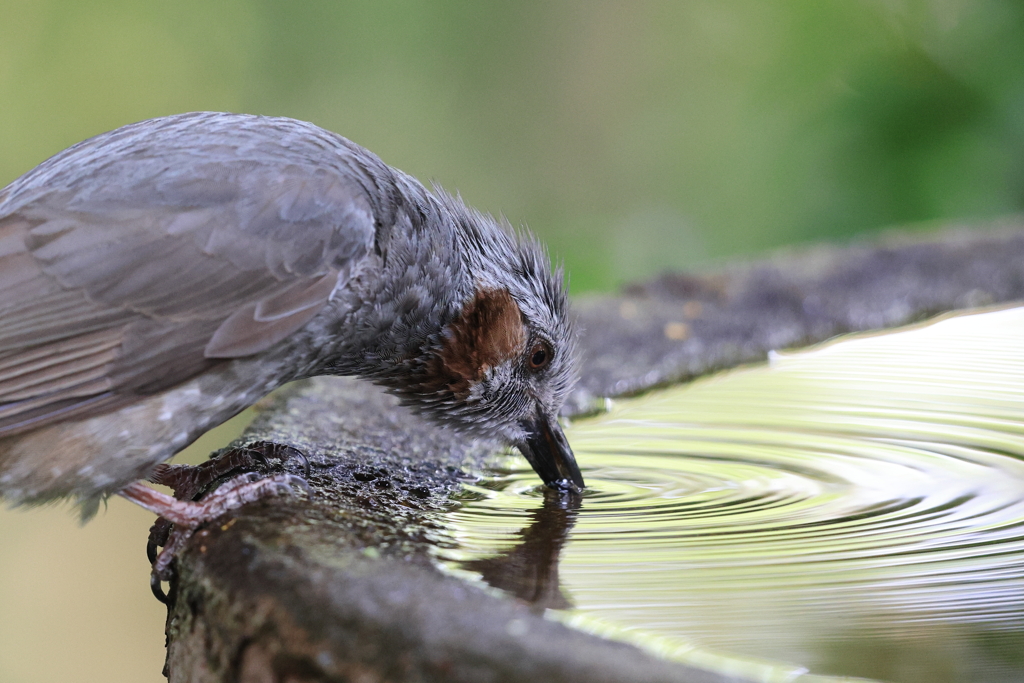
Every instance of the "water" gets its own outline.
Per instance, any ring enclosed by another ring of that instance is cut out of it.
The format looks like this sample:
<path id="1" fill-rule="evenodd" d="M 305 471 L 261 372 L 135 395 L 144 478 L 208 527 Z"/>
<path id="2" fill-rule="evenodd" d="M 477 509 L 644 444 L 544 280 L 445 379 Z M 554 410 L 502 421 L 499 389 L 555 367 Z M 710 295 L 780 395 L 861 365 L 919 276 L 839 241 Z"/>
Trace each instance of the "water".
<path id="1" fill-rule="evenodd" d="M 766 680 L 803 680 L 800 674 L 858 676 L 893 682 L 1022 681 L 1024 673 L 1024 308 L 961 316 L 889 334 L 849 338 L 809 351 L 775 356 L 767 366 L 746 368 L 618 404 L 606 415 L 576 424 L 568 432 L 589 487 L 581 498 L 543 492 L 523 459 L 510 458 L 505 468 L 467 489 L 463 506 L 444 520 L 451 533 L 439 543 L 438 559 L 444 565 L 509 592 L 556 617 L 633 640 L 678 658 Z"/>

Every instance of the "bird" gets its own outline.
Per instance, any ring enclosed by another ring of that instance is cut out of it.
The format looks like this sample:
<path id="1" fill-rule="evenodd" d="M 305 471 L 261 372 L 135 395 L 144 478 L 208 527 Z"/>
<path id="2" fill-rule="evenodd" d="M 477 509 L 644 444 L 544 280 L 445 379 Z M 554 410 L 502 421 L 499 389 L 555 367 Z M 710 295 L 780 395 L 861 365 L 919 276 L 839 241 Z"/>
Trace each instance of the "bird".
<path id="1" fill-rule="evenodd" d="M 289 486 L 288 480 L 243 478 L 199 502 L 177 500 L 146 485 L 166 462 L 195 439 L 288 382 L 320 375 L 354 376 L 378 384 L 431 421 L 471 436 L 493 438 L 519 449 L 549 488 L 580 492 L 585 483 L 557 416 L 578 375 L 577 336 L 561 268 L 554 268 L 539 240 L 467 205 L 438 186 L 429 188 L 346 138 L 302 120 L 220 112 L 195 112 L 140 121 L 91 138 L 54 155 L 0 191 L 0 498 L 18 506 L 70 499 L 87 519 L 111 495 L 120 495 L 177 524 L 194 527 L 232 507 Z"/>

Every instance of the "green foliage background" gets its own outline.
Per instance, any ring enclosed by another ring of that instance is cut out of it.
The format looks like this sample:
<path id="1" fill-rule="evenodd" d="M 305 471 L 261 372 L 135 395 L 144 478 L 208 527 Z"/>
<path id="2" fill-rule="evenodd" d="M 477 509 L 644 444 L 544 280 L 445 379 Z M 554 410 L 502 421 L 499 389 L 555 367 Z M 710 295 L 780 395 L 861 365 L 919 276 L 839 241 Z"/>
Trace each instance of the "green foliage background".
<path id="1" fill-rule="evenodd" d="M 143 118 L 198 109 L 254 112 L 308 119 L 351 138 L 424 181 L 437 180 L 476 206 L 531 226 L 567 264 L 575 290 L 605 288 L 667 267 L 694 267 L 713 259 L 798 241 L 833 239 L 894 224 L 1020 211 L 1024 198 L 1024 6 L 1017 2 L 836 0 L 653 2 L 463 2 L 416 0 L 369 2 L 254 0 L 143 2 L 124 0 L 1 0 L 0 13 L 0 182 L 6 182 L 79 139 Z"/>

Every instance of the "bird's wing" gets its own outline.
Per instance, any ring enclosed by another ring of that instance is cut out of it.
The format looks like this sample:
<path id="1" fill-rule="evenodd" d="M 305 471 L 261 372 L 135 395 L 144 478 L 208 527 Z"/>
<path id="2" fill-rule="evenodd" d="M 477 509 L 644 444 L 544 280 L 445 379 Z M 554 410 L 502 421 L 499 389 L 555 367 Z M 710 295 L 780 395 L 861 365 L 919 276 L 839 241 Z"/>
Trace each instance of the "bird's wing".
<path id="1" fill-rule="evenodd" d="M 259 353 L 296 331 L 316 315 L 374 245 L 373 175 L 351 159 L 354 146 L 310 125 L 278 119 L 193 115 L 136 124 L 70 148 L 0 192 L 0 435 L 40 426 L 53 420 L 105 410 L 134 396 L 179 384 L 217 360 Z"/>

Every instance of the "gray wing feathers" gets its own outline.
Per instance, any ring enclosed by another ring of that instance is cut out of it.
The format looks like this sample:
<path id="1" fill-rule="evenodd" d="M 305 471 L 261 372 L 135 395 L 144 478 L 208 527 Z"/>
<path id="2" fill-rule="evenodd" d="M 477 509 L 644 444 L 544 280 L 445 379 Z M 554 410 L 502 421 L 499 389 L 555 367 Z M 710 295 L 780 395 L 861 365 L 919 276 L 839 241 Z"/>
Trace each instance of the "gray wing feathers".
<path id="1" fill-rule="evenodd" d="M 257 354 L 291 334 L 315 316 L 373 246 L 375 223 L 368 174 L 353 158 L 352 144 L 310 125 L 285 120 L 225 115 L 192 115 L 137 124 L 83 143 L 48 161 L 0 193 L 0 434 L 31 412 L 45 420 L 47 404 L 64 416 L 71 398 L 94 400 L 101 393 L 151 390 L 181 382 L 217 359 Z"/>
<path id="2" fill-rule="evenodd" d="M 204 348 L 204 355 L 208 358 L 238 357 L 256 353 L 283 339 L 301 327 L 312 318 L 329 299 L 331 294 L 342 279 L 341 273 L 333 269 L 318 279 L 307 278 L 284 290 L 238 309 L 219 326 Z"/>

